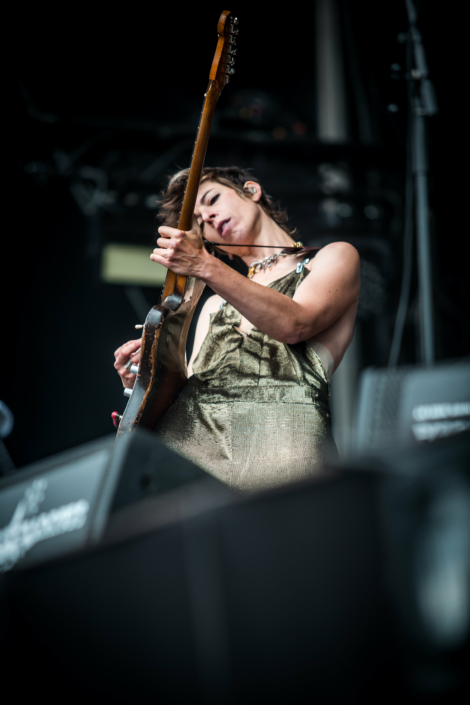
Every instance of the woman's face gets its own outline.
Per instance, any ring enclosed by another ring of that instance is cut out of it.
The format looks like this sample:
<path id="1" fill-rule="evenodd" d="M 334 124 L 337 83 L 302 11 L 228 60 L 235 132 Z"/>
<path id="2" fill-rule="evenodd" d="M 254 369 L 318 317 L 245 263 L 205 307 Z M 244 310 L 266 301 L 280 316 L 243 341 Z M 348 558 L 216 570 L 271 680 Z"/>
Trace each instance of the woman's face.
<path id="1" fill-rule="evenodd" d="M 234 244 L 239 243 L 248 244 L 252 242 L 261 226 L 261 207 L 250 198 L 242 198 L 236 191 L 229 187 L 209 180 L 202 183 L 199 188 L 195 209 L 195 216 L 202 230 L 204 238 L 209 241 L 223 244 L 225 242 Z M 235 248 L 229 247 L 226 252 L 234 254 L 242 254 Z"/>

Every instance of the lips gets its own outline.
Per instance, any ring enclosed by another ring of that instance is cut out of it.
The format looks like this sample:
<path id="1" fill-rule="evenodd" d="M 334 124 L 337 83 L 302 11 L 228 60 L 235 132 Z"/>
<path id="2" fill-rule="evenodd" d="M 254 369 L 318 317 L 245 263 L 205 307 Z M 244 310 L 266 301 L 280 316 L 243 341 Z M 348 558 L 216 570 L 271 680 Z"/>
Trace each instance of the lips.
<path id="1" fill-rule="evenodd" d="M 223 220 L 217 225 L 217 230 L 220 236 L 224 237 L 226 229 L 226 227 L 230 220 L 230 218 Z"/>

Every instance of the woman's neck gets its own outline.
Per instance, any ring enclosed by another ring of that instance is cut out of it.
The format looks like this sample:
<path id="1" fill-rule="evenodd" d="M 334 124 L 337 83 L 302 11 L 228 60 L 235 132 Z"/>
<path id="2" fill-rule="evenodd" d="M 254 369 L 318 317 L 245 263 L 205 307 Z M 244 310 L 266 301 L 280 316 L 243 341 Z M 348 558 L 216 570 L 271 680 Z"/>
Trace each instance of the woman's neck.
<path id="1" fill-rule="evenodd" d="M 282 248 L 293 246 L 293 240 L 282 228 L 263 212 L 259 230 L 252 243 L 253 247 L 251 247 L 240 257 L 249 268 L 252 263 L 263 259 L 276 253 L 280 252 Z M 279 246 L 279 249 L 272 249 L 272 246 Z M 263 247 L 263 245 L 269 245 L 269 248 Z"/>

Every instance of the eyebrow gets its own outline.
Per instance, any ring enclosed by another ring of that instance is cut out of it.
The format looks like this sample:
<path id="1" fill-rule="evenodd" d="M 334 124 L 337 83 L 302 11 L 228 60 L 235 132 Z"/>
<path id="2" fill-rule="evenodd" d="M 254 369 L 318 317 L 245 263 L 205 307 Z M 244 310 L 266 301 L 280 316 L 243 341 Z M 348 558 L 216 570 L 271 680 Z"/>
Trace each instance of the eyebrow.
<path id="1" fill-rule="evenodd" d="M 209 189 L 208 189 L 203 196 L 200 202 L 200 204 L 205 204 L 205 199 L 208 193 L 210 193 L 211 190 L 213 190 L 213 188 Z"/>

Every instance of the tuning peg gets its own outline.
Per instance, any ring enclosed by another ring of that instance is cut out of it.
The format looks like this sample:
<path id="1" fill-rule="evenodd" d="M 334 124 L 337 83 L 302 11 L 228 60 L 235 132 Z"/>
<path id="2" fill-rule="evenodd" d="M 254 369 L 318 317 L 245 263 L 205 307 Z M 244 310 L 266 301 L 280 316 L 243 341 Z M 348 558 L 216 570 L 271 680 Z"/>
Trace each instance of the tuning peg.
<path id="1" fill-rule="evenodd" d="M 138 365 L 133 364 L 132 366 L 131 364 L 130 371 L 131 373 L 137 375 L 139 371 L 139 369 Z"/>
<path id="2" fill-rule="evenodd" d="M 235 56 L 237 52 L 237 50 L 236 49 L 232 49 L 232 47 L 229 47 L 230 54 L 233 56 Z"/>
<path id="3" fill-rule="evenodd" d="M 135 329 L 142 329 L 144 328 L 144 324 L 136 324 L 135 327 Z"/>
<path id="4" fill-rule="evenodd" d="M 240 22 L 239 21 L 237 17 L 236 17 L 234 18 L 233 19 L 233 24 L 236 25 Z"/>
<path id="5" fill-rule="evenodd" d="M 123 392 L 124 396 L 129 397 L 132 395 L 133 389 L 128 388 L 124 388 Z"/>
<path id="6" fill-rule="evenodd" d="M 236 72 L 234 68 L 230 68 L 230 70 L 228 72 L 229 75 L 232 75 L 236 73 Z"/>
<path id="7" fill-rule="evenodd" d="M 238 35 L 239 34 L 239 30 L 238 28 L 234 28 L 232 31 L 234 35 Z"/>
<path id="8" fill-rule="evenodd" d="M 235 59 L 233 57 L 229 57 L 227 63 L 229 66 L 233 66 L 235 62 Z"/>
<path id="9" fill-rule="evenodd" d="M 229 43 L 231 46 L 231 47 L 236 45 L 236 40 L 231 34 L 229 38 Z"/>

